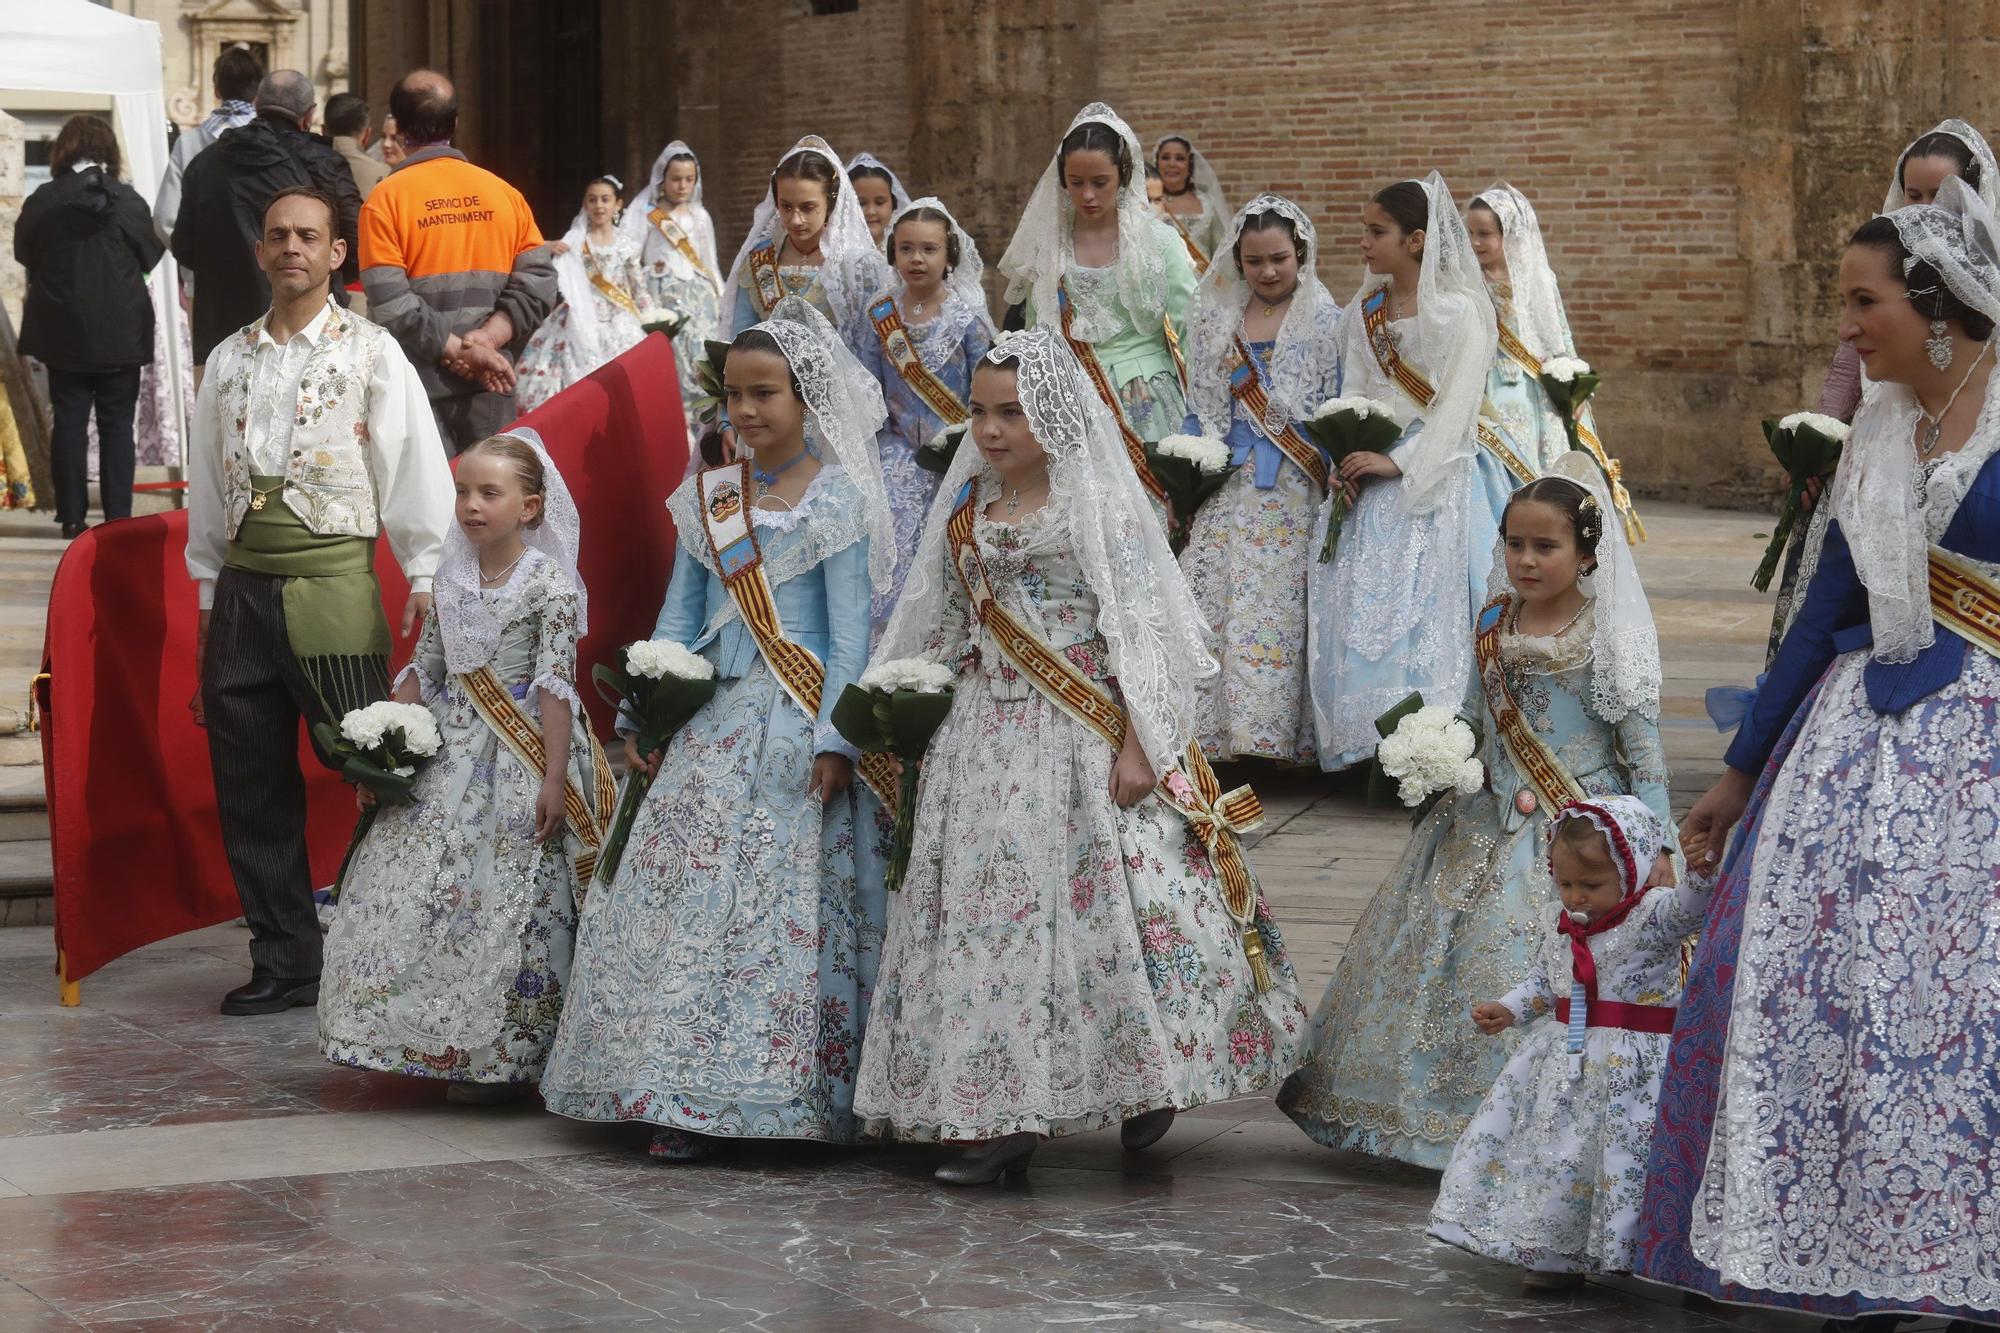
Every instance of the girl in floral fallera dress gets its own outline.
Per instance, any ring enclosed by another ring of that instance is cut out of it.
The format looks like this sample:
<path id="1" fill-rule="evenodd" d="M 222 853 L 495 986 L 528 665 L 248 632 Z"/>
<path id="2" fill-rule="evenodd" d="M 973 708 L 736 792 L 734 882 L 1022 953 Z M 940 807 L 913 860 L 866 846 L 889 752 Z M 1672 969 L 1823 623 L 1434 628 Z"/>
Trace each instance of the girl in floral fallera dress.
<path id="1" fill-rule="evenodd" d="M 572 994 L 542 1088 L 549 1109 L 582 1120 L 651 1122 L 655 1158 L 683 1162 L 712 1155 L 721 1137 L 852 1141 L 854 1070 L 882 932 L 884 884 L 855 842 L 854 751 L 830 725 L 833 706 L 867 659 L 870 595 L 889 586 L 894 533 L 873 444 L 884 415 L 879 390 L 815 310 L 795 296 L 779 303 L 777 318 L 738 334 L 724 366 L 727 407 L 750 461 L 697 472 L 667 502 L 681 543 L 655 638 L 676 641 L 716 665 L 718 690 L 659 754 L 639 756 L 627 741 L 628 762 L 656 772 L 612 881 L 594 887 L 580 923 Z M 817 712 L 806 709 L 813 681 L 799 667 L 808 658 L 821 667 Z"/>
<path id="2" fill-rule="evenodd" d="M 1026 302 L 1025 323 L 1065 334 L 1079 357 L 1097 365 L 1096 391 L 1140 440 L 1154 444 L 1180 429 L 1185 415 L 1185 388 L 1177 350 L 1197 278 L 1180 235 L 1153 210 L 1145 193 L 1144 162 L 1136 135 L 1107 105 L 1091 102 L 1076 115 L 1034 191 L 999 266 L 1007 281 L 1006 302 Z"/>
<path id="3" fill-rule="evenodd" d="M 682 319 L 673 336 L 676 367 L 692 443 L 700 428 L 692 404 L 704 395 L 696 371 L 707 340 L 716 337 L 723 280 L 719 269 L 713 221 L 704 205 L 699 161 L 686 143 L 677 139 L 662 150 L 654 164 L 650 181 L 628 207 L 620 223 L 620 234 L 639 244 L 646 285 L 645 306 L 669 310 Z"/>
<path id="4" fill-rule="evenodd" d="M 444 744 L 418 771 L 410 803 L 382 808 L 349 865 L 328 938 L 318 1009 L 320 1049 L 335 1063 L 448 1081 L 453 1100 L 488 1100 L 525 1089 L 539 1078 L 566 994 L 578 906 L 580 838 L 564 821 L 566 785 L 600 813 L 609 802 L 608 779 L 575 690 L 575 652 L 586 625 L 586 595 L 576 571 L 579 517 L 567 489 L 533 432 L 520 429 L 472 447 L 457 464 L 458 524 L 451 531 L 414 657 L 394 687 L 397 701 L 429 706 Z M 539 767 L 518 742 L 502 741 L 502 728 L 528 731 L 562 762 Z"/>
<path id="5" fill-rule="evenodd" d="M 772 316 L 777 302 L 787 296 L 800 296 L 820 312 L 852 347 L 863 329 L 867 303 L 890 283 L 887 265 L 872 236 L 841 161 L 822 138 L 808 135 L 784 155 L 771 173 L 769 190 L 754 214 L 750 230 L 730 270 L 722 298 L 722 331 L 718 336 L 726 338 Z"/>
<path id="6" fill-rule="evenodd" d="M 867 312 L 868 330 L 857 338 L 860 359 L 881 385 L 889 416 L 877 442 L 891 509 L 895 515 L 899 561 L 898 588 L 938 486 L 938 474 L 918 465 L 918 452 L 946 424 L 962 424 L 972 369 L 992 344 L 995 330 L 986 308 L 982 283 L 983 265 L 975 244 L 939 199 L 926 197 L 902 208 L 888 224 L 886 246 L 896 277 Z M 874 612 L 878 628 L 886 623 L 894 598 L 894 590 L 876 600 Z"/>
<path id="7" fill-rule="evenodd" d="M 1166 1132 L 1175 1110 L 1268 1087 L 1294 1066 L 1305 1018 L 1282 944 L 1231 831 L 1209 822 L 1210 849 L 1182 811 L 1196 805 L 1241 828 L 1258 813 L 1246 789 L 1221 797 L 1193 739 L 1199 682 L 1217 669 L 1202 647 L 1205 628 L 1105 410 L 1073 357 L 1052 330 L 1007 336 L 974 372 L 971 432 L 948 473 L 876 660 L 922 658 L 957 668 L 955 695 L 922 769 L 909 874 L 894 901 L 854 1105 L 873 1133 L 977 1145 L 937 1172 L 943 1183 L 979 1183 L 1023 1167 L 1040 1139 L 1123 1123 L 1126 1146 L 1142 1148 Z M 1033 684 L 1028 664 L 1063 680 L 1062 687 Z"/>
<path id="8" fill-rule="evenodd" d="M 1452 1153 L 1432 1215 L 1432 1236 L 1527 1270 L 1531 1290 L 1571 1286 L 1584 1274 L 1630 1270 L 1649 1143 L 1682 975 L 1684 940 L 1701 925 L 1712 882 L 1649 888 L 1641 882 L 1656 853 L 1667 846 L 1667 824 L 1635 796 L 1575 803 L 1556 814 L 1549 827 L 1549 865 L 1561 902 L 1545 909 L 1546 925 L 1531 976 L 1520 987 L 1475 1006 L 1466 1022 L 1491 1038 L 1519 1024 L 1531 1026 Z"/>
<path id="9" fill-rule="evenodd" d="M 562 301 L 530 338 L 519 363 L 516 403 L 522 414 L 532 410 L 635 345 L 646 335 L 638 317 L 646 302 L 646 287 L 640 264 L 641 246 L 618 228 L 619 181 L 603 175 L 588 184 L 581 210 L 557 248 L 555 264 Z"/>
<path id="10" fill-rule="evenodd" d="M 1309 1060 L 1280 1093 L 1279 1104 L 1314 1140 L 1440 1169 L 1511 1052 L 1511 1043 L 1480 1038 L 1466 1019 L 1473 1005 L 1505 993 L 1524 981 L 1555 895 L 1543 850 L 1549 814 L 1576 799 L 1635 794 L 1668 823 L 1667 769 L 1657 726 L 1660 672 L 1656 632 L 1634 564 L 1595 464 L 1573 451 L 1555 472 L 1514 493 L 1486 605 L 1472 637 L 1479 681 L 1464 707 L 1483 732 L 1486 784 L 1473 793 L 1446 793 L 1417 826 L 1399 866 L 1365 908 L 1314 1019 Z M 1648 882 L 1671 882 L 1672 863 L 1664 856 L 1648 866 Z M 1518 724 L 1505 730 L 1496 719 L 1511 712 Z"/>
<path id="11" fill-rule="evenodd" d="M 1318 755 L 1306 666 L 1308 572 L 1316 552 L 1314 529 L 1328 474 L 1325 455 L 1295 424 L 1340 390 L 1339 307 L 1316 275 L 1317 245 L 1313 226 L 1296 204 L 1275 195 L 1260 195 L 1235 217 L 1226 244 L 1197 291 L 1189 326 L 1190 413 L 1184 430 L 1227 442 L 1236 472 L 1196 514 L 1179 561 L 1214 634 L 1223 669 L 1204 692 L 1200 740 L 1211 759 L 1253 757 L 1309 764 Z"/>

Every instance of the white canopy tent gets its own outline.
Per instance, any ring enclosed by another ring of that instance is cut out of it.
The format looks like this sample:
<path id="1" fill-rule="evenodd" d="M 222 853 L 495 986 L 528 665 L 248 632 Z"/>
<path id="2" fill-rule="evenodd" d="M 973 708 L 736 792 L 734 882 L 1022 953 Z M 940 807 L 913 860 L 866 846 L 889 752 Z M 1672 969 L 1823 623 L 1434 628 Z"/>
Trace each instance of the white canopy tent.
<path id="1" fill-rule="evenodd" d="M 155 22 L 136 19 L 87 0 L 0 0 L 0 89 L 110 96 L 130 182 L 150 207 L 168 166 L 168 149 L 161 31 Z M 151 295 L 168 362 L 163 370 L 174 389 L 177 439 L 185 436 L 189 405 L 183 399 L 180 328 L 182 321 L 177 266 L 170 253 L 164 256 L 150 277 Z"/>

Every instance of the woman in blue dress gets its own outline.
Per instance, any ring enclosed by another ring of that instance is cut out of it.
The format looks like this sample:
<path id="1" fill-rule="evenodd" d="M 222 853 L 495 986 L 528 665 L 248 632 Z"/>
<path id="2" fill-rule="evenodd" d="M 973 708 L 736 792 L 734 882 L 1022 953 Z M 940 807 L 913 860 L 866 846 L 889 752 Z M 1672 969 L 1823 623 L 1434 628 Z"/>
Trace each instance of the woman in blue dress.
<path id="1" fill-rule="evenodd" d="M 541 1087 L 550 1110 L 584 1120 L 651 1122 L 655 1157 L 684 1162 L 712 1154 L 718 1136 L 851 1141 L 853 1080 L 886 910 L 881 879 L 856 867 L 854 751 L 830 725 L 833 705 L 867 661 L 870 593 L 887 589 L 893 562 L 893 529 L 873 448 L 884 414 L 878 389 L 815 310 L 789 297 L 773 319 L 737 335 L 724 368 L 729 414 L 749 461 L 696 473 L 668 501 L 681 545 L 654 639 L 674 641 L 709 660 L 719 681 L 715 694 L 660 753 L 627 756 L 630 764 L 656 771 L 613 881 L 595 883 L 582 910 L 568 1002 Z M 808 650 L 824 667 L 816 716 L 803 707 L 796 653 L 768 654 L 768 633 Z M 742 609 L 762 583 L 774 611 L 753 634 Z M 718 549 L 730 552 L 734 592 L 721 581 Z M 740 561 L 744 540 L 758 563 L 752 575 Z"/>
<path id="2" fill-rule="evenodd" d="M 971 372 L 995 337 L 982 283 L 983 265 L 975 243 L 940 200 L 928 196 L 900 209 L 887 225 L 885 246 L 894 272 L 889 286 L 870 306 L 856 341 L 858 358 L 880 383 L 889 417 L 878 437 L 878 449 L 891 509 L 895 517 L 899 571 L 895 588 L 874 602 L 877 631 L 886 621 L 938 485 L 938 473 L 918 465 L 918 453 L 943 427 L 965 423 Z"/>
<path id="3" fill-rule="evenodd" d="M 1652 1146 L 1635 1273 L 1727 1301 L 1825 1313 L 1845 1328 L 1893 1329 L 1900 1314 L 1941 1314 L 1984 1326 L 2000 1311 L 2000 1202 L 1993 1168 L 2000 1151 L 2000 1007 L 1995 1004 L 1995 959 L 2000 957 L 2000 633 L 2000 394 L 1991 341 L 2000 310 L 2000 224 L 1964 180 L 1944 181 L 1935 204 L 1904 207 L 1858 230 L 1841 258 L 1842 339 L 1859 351 L 1869 383 L 1826 500 L 1833 507 L 1802 605 L 1728 754 L 1724 778 L 1695 804 L 1682 828 L 1691 861 L 1722 872 L 1675 1029 Z"/>
<path id="4" fill-rule="evenodd" d="M 1668 775 L 1658 729 L 1660 663 L 1650 609 L 1599 471 L 1584 455 L 1571 454 L 1552 473 L 1515 493 L 1488 603 L 1467 642 L 1478 642 L 1479 685 L 1464 707 L 1483 732 L 1485 781 L 1476 790 L 1445 793 L 1418 825 L 1398 867 L 1366 906 L 1316 1016 L 1309 1058 L 1280 1094 L 1280 1105 L 1317 1142 L 1441 1169 L 1519 1041 L 1518 1031 L 1499 1041 L 1478 1033 L 1471 1007 L 1525 983 L 1558 897 L 1548 869 L 1546 831 L 1554 811 L 1573 800 L 1637 795 L 1669 828 Z M 1670 862 L 1646 851 L 1647 883 L 1674 883 Z M 1521 725 L 1504 731 L 1495 719 L 1511 708 Z"/>
<path id="5" fill-rule="evenodd" d="M 1483 602 L 1501 514 L 1513 489 L 1535 477 L 1503 431 L 1480 415 L 1496 341 L 1494 313 L 1458 213 L 1443 179 L 1433 171 L 1426 179 L 1399 182 L 1378 192 L 1363 210 L 1362 251 L 1368 274 L 1340 324 L 1343 397 L 1377 400 L 1408 426 L 1386 453 L 1356 452 L 1341 463 L 1336 476 L 1354 496 L 1333 561 L 1312 570 L 1309 659 L 1320 764 L 1331 772 L 1370 759 L 1380 738 L 1374 721 L 1413 693 L 1445 706 L 1461 700 L 1471 680 L 1470 644 L 1464 629 Z"/>
<path id="6" fill-rule="evenodd" d="M 1326 457 L 1296 425 L 1340 390 L 1339 306 L 1316 274 L 1318 250 L 1314 226 L 1296 203 L 1268 193 L 1251 201 L 1230 223 L 1224 244 L 1197 292 L 1189 320 L 1189 414 L 1183 430 L 1228 443 L 1234 473 L 1195 515 L 1179 561 L 1215 639 L 1222 672 L 1204 687 L 1199 739 L 1210 759 L 1254 757 L 1310 764 L 1317 756 L 1306 665 L 1307 580 L 1316 551 L 1312 538 L 1328 477 Z"/>
<path id="7" fill-rule="evenodd" d="M 780 299 L 792 294 L 803 298 L 829 320 L 843 339 L 853 340 L 862 323 L 867 303 L 888 284 L 888 275 L 882 253 L 876 247 L 842 163 L 823 138 L 809 134 L 783 156 L 771 174 L 769 190 L 758 205 L 748 233 L 732 265 L 721 298 L 722 338 L 770 317 Z"/>

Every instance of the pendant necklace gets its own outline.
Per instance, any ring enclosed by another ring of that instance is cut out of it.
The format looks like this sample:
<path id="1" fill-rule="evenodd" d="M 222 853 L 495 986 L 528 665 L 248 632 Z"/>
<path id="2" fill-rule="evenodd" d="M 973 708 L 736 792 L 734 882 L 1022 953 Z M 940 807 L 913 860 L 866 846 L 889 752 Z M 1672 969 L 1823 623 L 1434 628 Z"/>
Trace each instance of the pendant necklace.
<path id="1" fill-rule="evenodd" d="M 249 508 L 254 511 L 261 511 L 266 508 L 269 497 L 282 491 L 287 483 L 281 481 L 276 485 L 262 490 L 252 487 L 252 497 L 249 503 Z"/>
<path id="2" fill-rule="evenodd" d="M 504 582 L 525 557 L 528 549 L 524 547 L 523 551 L 513 561 L 497 574 L 487 575 L 482 566 L 480 572 L 482 584 L 499 584 Z"/>
<path id="3" fill-rule="evenodd" d="M 1942 417 L 1946 415 L 1984 357 L 1991 344 L 1990 338 L 1987 343 L 1982 343 L 1980 351 L 1938 413 L 1934 414 L 1925 409 L 1919 400 L 1918 407 L 1921 418 L 1929 423 L 1924 429 L 1918 441 L 1918 452 L 1921 457 L 1928 459 L 1939 446 L 1941 435 Z"/>
<path id="4" fill-rule="evenodd" d="M 1276 314 L 1278 307 L 1290 302 L 1295 295 L 1297 290 L 1295 286 L 1291 291 L 1273 301 L 1265 303 L 1263 307 L 1263 316 L 1268 318 Z"/>
<path id="5" fill-rule="evenodd" d="M 753 477 L 761 487 L 767 488 L 775 484 L 780 476 L 797 465 L 807 457 L 807 451 L 802 450 L 790 459 L 774 468 L 767 471 L 753 463 Z"/>

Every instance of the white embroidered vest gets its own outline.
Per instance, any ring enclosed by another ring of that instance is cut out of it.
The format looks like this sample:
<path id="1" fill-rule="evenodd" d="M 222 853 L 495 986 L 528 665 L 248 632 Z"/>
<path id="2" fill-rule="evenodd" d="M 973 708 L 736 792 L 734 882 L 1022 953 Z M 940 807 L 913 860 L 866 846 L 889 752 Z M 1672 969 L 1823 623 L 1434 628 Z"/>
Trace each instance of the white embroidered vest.
<path id="1" fill-rule="evenodd" d="M 366 398 L 382 329 L 336 305 L 331 308 L 322 339 L 311 354 L 296 399 L 283 499 L 309 531 L 319 535 L 374 537 L 380 529 L 374 487 L 366 462 L 370 440 Z M 265 319 L 261 317 L 229 340 L 227 358 L 218 368 L 218 415 L 223 435 L 223 483 L 226 536 L 233 540 L 252 499 L 251 470 L 246 431 L 253 360 Z"/>

